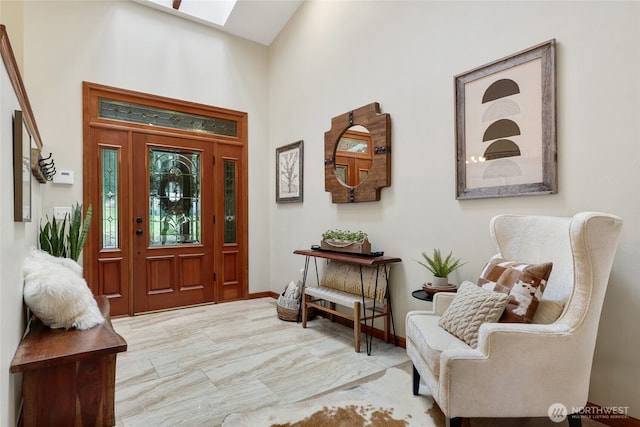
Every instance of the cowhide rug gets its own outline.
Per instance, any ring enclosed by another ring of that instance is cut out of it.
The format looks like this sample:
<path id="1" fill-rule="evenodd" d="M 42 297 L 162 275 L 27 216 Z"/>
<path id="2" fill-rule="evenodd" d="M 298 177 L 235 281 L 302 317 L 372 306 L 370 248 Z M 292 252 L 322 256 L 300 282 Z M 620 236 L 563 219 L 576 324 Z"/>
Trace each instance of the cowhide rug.
<path id="1" fill-rule="evenodd" d="M 428 395 L 414 396 L 411 391 L 411 375 L 405 371 L 395 368 L 389 368 L 383 376 L 369 382 L 360 384 L 347 389 L 332 392 L 317 398 L 280 406 L 263 408 L 245 413 L 231 414 L 225 418 L 222 427 L 258 427 L 265 426 L 290 427 L 439 427 L 444 425 L 444 419 L 441 412 Z"/>

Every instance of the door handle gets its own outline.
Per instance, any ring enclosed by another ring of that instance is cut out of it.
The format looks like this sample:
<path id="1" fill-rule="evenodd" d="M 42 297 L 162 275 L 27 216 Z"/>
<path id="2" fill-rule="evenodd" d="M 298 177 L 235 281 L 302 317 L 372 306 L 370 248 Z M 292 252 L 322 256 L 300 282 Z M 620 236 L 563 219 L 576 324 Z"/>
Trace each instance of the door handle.
<path id="1" fill-rule="evenodd" d="M 143 218 L 141 217 L 137 217 L 136 220 L 137 223 L 141 223 L 143 222 Z"/>
<path id="2" fill-rule="evenodd" d="M 136 235 L 141 236 L 143 234 L 143 230 L 141 229 L 137 229 L 136 231 Z"/>

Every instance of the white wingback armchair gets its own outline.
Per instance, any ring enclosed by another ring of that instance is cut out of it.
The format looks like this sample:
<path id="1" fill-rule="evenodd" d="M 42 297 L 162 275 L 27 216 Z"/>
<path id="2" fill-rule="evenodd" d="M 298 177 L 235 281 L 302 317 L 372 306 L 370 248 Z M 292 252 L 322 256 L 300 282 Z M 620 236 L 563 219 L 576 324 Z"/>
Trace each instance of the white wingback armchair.
<path id="1" fill-rule="evenodd" d="M 538 311 L 547 303 L 560 302 L 561 311 L 556 320 L 546 324 L 522 323 L 485 323 L 480 326 L 476 349 L 471 347 L 439 326 L 438 321 L 456 294 L 436 293 L 431 311 L 410 311 L 406 318 L 406 349 L 414 367 L 413 393 L 417 395 L 421 378 L 447 419 L 447 426 L 462 425 L 462 418 L 547 417 L 552 404 L 562 404 L 567 409 L 570 426 L 581 426 L 580 416 L 571 416 L 571 409 L 582 408 L 587 402 L 593 356 L 601 310 L 622 225 L 621 218 L 609 214 L 582 212 L 571 218 L 536 216 L 500 215 L 491 219 L 490 232 L 500 254 L 507 259 L 533 263 L 554 262 Z"/>

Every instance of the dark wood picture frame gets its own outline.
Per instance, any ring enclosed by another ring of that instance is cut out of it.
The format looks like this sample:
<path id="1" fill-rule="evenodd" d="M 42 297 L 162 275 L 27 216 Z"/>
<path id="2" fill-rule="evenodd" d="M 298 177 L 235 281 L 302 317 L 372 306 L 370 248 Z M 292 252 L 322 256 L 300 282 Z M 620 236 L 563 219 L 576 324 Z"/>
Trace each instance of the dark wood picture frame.
<path id="1" fill-rule="evenodd" d="M 456 199 L 464 199 L 551 194 L 557 193 L 556 107 L 555 88 L 555 38 L 528 49 L 455 76 L 456 128 Z"/>
<path id="2" fill-rule="evenodd" d="M 13 121 L 13 153 L 14 185 L 14 222 L 31 222 L 32 218 L 31 189 L 31 143 L 29 135 L 24 123 L 22 111 L 15 109 Z"/>
<path id="3" fill-rule="evenodd" d="M 280 147 L 276 149 L 276 203 L 298 203 L 303 202 L 303 174 L 304 158 L 303 141 L 302 140 Z"/>

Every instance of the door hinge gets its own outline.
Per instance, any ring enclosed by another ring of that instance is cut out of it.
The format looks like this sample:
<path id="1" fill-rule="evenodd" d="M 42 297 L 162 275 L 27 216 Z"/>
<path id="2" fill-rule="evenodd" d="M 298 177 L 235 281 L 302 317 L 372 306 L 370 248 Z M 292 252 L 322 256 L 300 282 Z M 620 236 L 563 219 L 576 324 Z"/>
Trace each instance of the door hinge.
<path id="1" fill-rule="evenodd" d="M 215 283 L 216 279 L 216 273 L 213 273 L 213 280 Z"/>
<path id="2" fill-rule="evenodd" d="M 215 225 L 216 221 L 216 217 L 214 214 L 213 218 L 213 222 Z"/>

